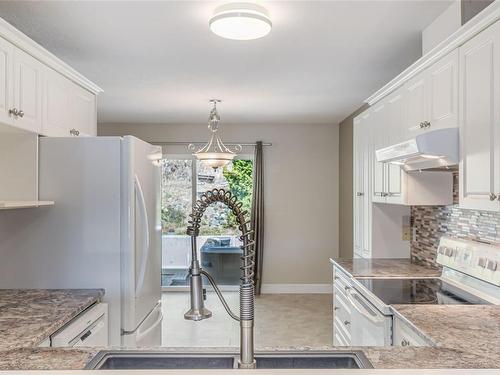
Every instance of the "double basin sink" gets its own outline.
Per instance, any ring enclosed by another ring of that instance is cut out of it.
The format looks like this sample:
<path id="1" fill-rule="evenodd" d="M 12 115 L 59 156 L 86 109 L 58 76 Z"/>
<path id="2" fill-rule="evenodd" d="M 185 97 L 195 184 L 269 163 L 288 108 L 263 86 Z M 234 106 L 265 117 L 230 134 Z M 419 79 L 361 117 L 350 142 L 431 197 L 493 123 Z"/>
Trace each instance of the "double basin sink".
<path id="1" fill-rule="evenodd" d="M 211 353 L 207 354 L 195 353 L 170 353 L 158 351 L 127 351 L 118 350 L 114 351 L 100 351 L 85 368 L 87 369 L 111 370 L 122 369 L 233 369 L 238 367 L 238 355 L 231 353 Z M 344 351 L 316 352 L 309 351 L 305 352 L 263 352 L 255 355 L 257 369 L 350 369 L 373 368 L 362 351 Z"/>

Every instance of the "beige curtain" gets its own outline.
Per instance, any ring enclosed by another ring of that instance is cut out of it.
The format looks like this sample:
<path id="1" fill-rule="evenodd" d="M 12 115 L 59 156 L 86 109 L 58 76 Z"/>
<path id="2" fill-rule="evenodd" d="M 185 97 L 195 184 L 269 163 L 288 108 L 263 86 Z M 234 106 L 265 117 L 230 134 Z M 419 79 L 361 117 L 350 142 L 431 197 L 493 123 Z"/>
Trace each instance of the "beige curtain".
<path id="1" fill-rule="evenodd" d="M 263 148 L 262 141 L 256 142 L 254 160 L 253 187 L 252 203 L 251 222 L 252 228 L 254 231 L 253 237 L 255 244 L 254 243 L 255 259 L 255 265 L 254 269 L 255 273 L 254 279 L 255 283 L 255 294 L 260 296 L 261 290 L 262 269 L 263 263 L 264 241 L 264 202 L 263 185 L 264 181 L 263 166 Z"/>

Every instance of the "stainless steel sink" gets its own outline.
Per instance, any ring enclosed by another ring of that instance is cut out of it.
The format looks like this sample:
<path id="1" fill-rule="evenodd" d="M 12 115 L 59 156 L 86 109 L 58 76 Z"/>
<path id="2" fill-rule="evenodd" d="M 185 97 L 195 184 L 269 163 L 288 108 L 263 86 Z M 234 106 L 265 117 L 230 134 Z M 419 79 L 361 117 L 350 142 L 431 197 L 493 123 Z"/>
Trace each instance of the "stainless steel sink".
<path id="1" fill-rule="evenodd" d="M 98 369 L 102 370 L 109 369 L 230 369 L 237 368 L 238 355 L 233 353 L 177 353 L 157 351 L 133 351 L 118 350 L 114 351 L 101 351 L 87 364 L 86 369 Z M 258 369 L 332 369 L 341 368 L 353 369 L 372 368 L 371 364 L 361 351 L 309 351 L 297 352 L 281 351 L 279 352 L 267 352 L 257 353 L 255 357 Z"/>

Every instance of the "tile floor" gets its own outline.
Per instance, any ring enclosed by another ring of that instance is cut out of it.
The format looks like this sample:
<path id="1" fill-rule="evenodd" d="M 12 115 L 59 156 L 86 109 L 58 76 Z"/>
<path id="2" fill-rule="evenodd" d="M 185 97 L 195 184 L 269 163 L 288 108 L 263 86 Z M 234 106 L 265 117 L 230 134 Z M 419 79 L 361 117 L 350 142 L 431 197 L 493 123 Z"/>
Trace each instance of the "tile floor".
<path id="1" fill-rule="evenodd" d="M 255 338 L 256 348 L 283 346 L 299 346 L 318 347 L 332 345 L 332 297 L 328 294 L 269 294 L 256 297 L 255 316 Z M 208 293 L 205 306 L 213 312 L 212 318 L 198 322 L 184 320 L 183 315 L 189 305 L 189 294 L 185 292 L 164 292 L 162 298 L 164 313 L 162 345 L 173 347 L 237 347 L 239 343 L 239 323 L 231 319 L 227 314 L 214 293 Z M 239 313 L 239 296 L 237 292 L 227 292 L 223 293 L 234 312 Z"/>

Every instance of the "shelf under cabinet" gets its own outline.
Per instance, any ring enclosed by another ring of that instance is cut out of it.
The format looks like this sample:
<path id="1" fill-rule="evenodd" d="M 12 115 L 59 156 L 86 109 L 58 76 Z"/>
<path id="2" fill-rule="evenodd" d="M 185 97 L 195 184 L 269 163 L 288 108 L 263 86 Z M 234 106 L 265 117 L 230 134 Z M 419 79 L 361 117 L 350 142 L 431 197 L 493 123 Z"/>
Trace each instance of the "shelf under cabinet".
<path id="1" fill-rule="evenodd" d="M 54 205 L 56 203 L 53 201 L 0 201 L 0 210 L 14 209 L 23 208 L 34 208 Z"/>

